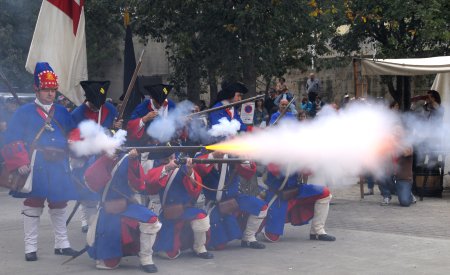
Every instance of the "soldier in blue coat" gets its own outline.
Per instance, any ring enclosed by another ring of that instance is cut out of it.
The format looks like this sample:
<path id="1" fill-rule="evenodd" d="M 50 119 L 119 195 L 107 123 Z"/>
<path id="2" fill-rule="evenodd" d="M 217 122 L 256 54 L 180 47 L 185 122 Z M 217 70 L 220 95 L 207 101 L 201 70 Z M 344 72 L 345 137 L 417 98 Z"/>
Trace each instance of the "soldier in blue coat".
<path id="1" fill-rule="evenodd" d="M 232 83 L 226 83 L 226 82 L 222 84 L 222 90 L 218 94 L 216 102 L 212 107 L 213 108 L 222 106 L 242 100 L 242 95 L 248 92 L 247 87 L 243 84 L 238 82 Z M 247 130 L 247 126 L 241 121 L 240 115 L 237 108 L 235 106 L 216 111 L 210 113 L 209 116 L 210 125 L 212 126 L 220 123 L 219 120 L 225 118 L 229 121 L 234 119 L 240 122 L 240 127 L 239 131 L 245 132 Z"/>
<path id="2" fill-rule="evenodd" d="M 34 86 L 36 93 L 36 100 L 20 107 L 14 114 L 9 122 L 4 139 L 4 145 L 2 152 L 8 172 L 18 171 L 22 175 L 28 175 L 28 179 L 31 180 L 31 190 L 21 190 L 17 192 L 11 192 L 12 196 L 18 198 L 25 198 L 22 213 L 24 217 L 25 247 L 25 261 L 37 261 L 37 252 L 38 228 L 45 201 L 47 200 L 55 236 L 55 254 L 62 255 L 72 255 L 76 252 L 70 246 L 67 234 L 65 211 L 68 200 L 77 199 L 76 187 L 72 181 L 70 175 L 67 135 L 75 126 L 70 114 L 63 106 L 53 103 L 55 98 L 58 87 L 57 76 L 47 62 L 40 62 L 36 64 L 34 75 Z"/>
<path id="3" fill-rule="evenodd" d="M 336 238 L 326 233 L 325 228 L 325 223 L 328 216 L 329 206 L 332 196 L 328 188 L 325 186 L 310 184 L 298 184 L 299 173 L 289 171 L 289 168 L 283 169 L 274 164 L 267 165 L 268 174 L 267 181 L 268 190 L 265 191 L 265 200 L 269 207 L 265 222 L 264 235 L 267 240 L 271 242 L 278 241 L 284 230 L 284 223 L 289 222 L 293 225 L 301 225 L 306 224 L 311 220 L 310 240 L 335 241 Z M 288 102 L 286 100 L 280 102 L 280 108 L 286 109 Z M 285 116 L 280 120 L 292 120 L 292 116 Z M 272 125 L 276 118 L 270 121 Z"/>
<path id="4" fill-rule="evenodd" d="M 94 121 L 106 129 L 122 129 L 122 120 L 116 121 L 118 113 L 114 105 L 106 101 L 110 81 L 81 81 L 80 84 L 84 89 L 86 98 L 85 102 L 73 110 L 71 114 L 77 126 L 83 121 L 88 120 Z M 82 232 L 86 233 L 88 229 L 88 223 L 97 210 L 97 196 L 86 190 L 82 189 L 80 193 L 81 219 Z M 78 158 L 72 157 L 71 164 L 73 173 L 80 185 L 84 183 L 83 175 L 88 166 L 95 161 L 95 156 Z M 79 128 L 71 132 L 70 141 L 75 142 L 80 139 Z"/>
<path id="5" fill-rule="evenodd" d="M 335 241 L 335 237 L 326 233 L 325 228 L 325 223 L 328 215 L 329 207 L 329 203 L 332 197 L 328 188 L 324 186 L 312 184 L 298 184 L 299 173 L 290 173 L 273 164 L 267 166 L 268 173 L 267 182 L 268 190 L 265 191 L 265 200 L 269 207 L 265 222 L 264 233 L 265 238 L 272 243 L 278 241 L 281 235 L 283 235 L 285 223 L 289 222 L 293 225 L 298 226 L 306 224 L 311 221 L 310 240 Z"/>
<path id="6" fill-rule="evenodd" d="M 188 158 L 186 164 L 178 165 L 175 160 L 175 155 L 174 154 L 155 161 L 155 167 L 151 169 L 147 172 L 146 179 L 148 187 L 150 193 L 159 193 L 162 207 L 161 217 L 162 227 L 155 244 L 155 251 L 166 258 L 173 259 L 177 258 L 183 248 L 192 248 L 196 256 L 205 259 L 212 259 L 214 255 L 206 250 L 207 235 L 210 227 L 209 217 L 204 210 L 195 205 L 202 189 L 202 180 L 195 170 L 192 163 L 192 159 Z"/>
<path id="7" fill-rule="evenodd" d="M 157 272 L 157 268 L 153 262 L 153 245 L 161 225 L 156 214 L 143 205 L 139 204 L 134 197 L 135 192 L 144 194 L 146 190 L 143 170 L 138 159 L 139 155 L 136 150 L 131 150 L 129 153 L 111 157 L 104 155 L 86 170 L 85 179 L 87 186 L 94 192 L 98 192 L 102 197 L 97 215 L 87 232 L 87 242 L 89 246 L 88 254 L 96 261 L 96 268 L 101 269 L 112 269 L 117 268 L 123 256 L 138 255 L 143 270 L 148 273 Z"/>

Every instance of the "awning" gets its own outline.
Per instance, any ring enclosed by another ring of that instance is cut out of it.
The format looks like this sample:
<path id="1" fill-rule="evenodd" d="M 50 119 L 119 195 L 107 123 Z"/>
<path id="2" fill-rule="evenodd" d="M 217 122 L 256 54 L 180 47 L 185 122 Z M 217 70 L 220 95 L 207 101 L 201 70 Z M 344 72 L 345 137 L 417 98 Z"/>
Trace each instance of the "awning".
<path id="1" fill-rule="evenodd" d="M 399 59 L 361 59 L 361 75 L 402 75 L 406 76 L 432 74 L 450 72 L 450 56 L 439 56 L 441 57 L 421 58 Z"/>

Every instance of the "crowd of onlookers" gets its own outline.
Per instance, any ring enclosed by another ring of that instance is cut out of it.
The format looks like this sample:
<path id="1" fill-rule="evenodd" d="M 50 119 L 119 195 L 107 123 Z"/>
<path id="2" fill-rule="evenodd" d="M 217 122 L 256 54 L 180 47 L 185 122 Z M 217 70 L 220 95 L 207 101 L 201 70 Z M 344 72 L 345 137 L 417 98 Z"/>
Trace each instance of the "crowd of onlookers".
<path id="1" fill-rule="evenodd" d="M 256 101 L 253 125 L 257 127 L 264 127 L 270 120 L 271 116 L 279 110 L 280 103 L 283 99 L 291 102 L 293 98 L 294 100 L 289 106 L 287 111 L 295 115 L 300 121 L 313 118 L 318 114 L 326 103 L 322 99 L 321 94 L 320 96 L 321 88 L 320 81 L 316 78 L 314 73 L 311 73 L 306 83 L 305 89 L 300 102 L 294 95 L 286 84 L 285 78 L 280 77 L 275 87 L 269 89 L 268 93 L 264 100 L 262 99 Z M 343 101 L 350 97 L 346 94 Z M 332 107 L 336 109 L 337 105 L 333 103 Z"/>

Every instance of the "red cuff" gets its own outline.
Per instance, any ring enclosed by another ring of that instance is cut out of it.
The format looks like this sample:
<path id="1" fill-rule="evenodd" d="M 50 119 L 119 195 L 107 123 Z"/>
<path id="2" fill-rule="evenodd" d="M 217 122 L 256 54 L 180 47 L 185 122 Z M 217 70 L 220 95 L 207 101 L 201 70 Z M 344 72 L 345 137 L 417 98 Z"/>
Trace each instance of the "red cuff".
<path id="1" fill-rule="evenodd" d="M 18 141 L 5 145 L 1 151 L 1 153 L 5 161 L 5 166 L 9 172 L 13 171 L 21 167 L 22 166 L 30 164 L 30 160 L 29 155 L 27 151 L 23 142 L 22 141 Z"/>
<path id="2" fill-rule="evenodd" d="M 238 174 L 243 177 L 247 180 L 250 180 L 256 172 L 256 164 L 253 162 L 251 162 L 250 165 L 250 167 L 246 167 L 241 165 L 237 165 L 236 169 L 237 169 Z"/>
<path id="3" fill-rule="evenodd" d="M 198 198 L 202 189 L 201 186 L 191 182 L 190 175 L 187 175 L 183 177 L 183 184 L 185 188 L 189 195 L 193 198 Z M 194 170 L 194 176 L 195 182 L 199 182 L 201 185 L 201 178 Z"/>
<path id="4" fill-rule="evenodd" d="M 131 140 L 137 140 L 141 139 L 144 134 L 145 127 L 140 128 L 140 124 L 141 118 L 136 118 L 136 119 L 128 121 L 127 124 L 127 128 L 128 136 L 130 139 Z"/>
<path id="5" fill-rule="evenodd" d="M 200 176 L 205 176 L 209 174 L 214 167 L 214 165 L 210 164 L 195 164 L 194 169 Z M 209 155 L 210 154 L 205 154 L 200 156 L 199 156 L 196 158 L 203 159 L 207 159 Z"/>
<path id="6" fill-rule="evenodd" d="M 81 133 L 79 128 L 76 128 L 71 131 L 70 132 L 68 136 L 68 141 L 71 142 L 81 141 Z"/>
<path id="7" fill-rule="evenodd" d="M 137 159 L 129 159 L 128 176 L 129 183 L 134 190 L 138 191 L 142 191 L 146 190 L 145 181 L 143 177 L 144 174 L 143 169 L 140 163 Z"/>
<path id="8" fill-rule="evenodd" d="M 280 174 L 280 169 L 278 165 L 272 163 L 267 166 L 267 170 L 276 177 L 278 177 Z"/>
<path id="9" fill-rule="evenodd" d="M 161 177 L 162 172 L 164 168 L 164 164 L 160 166 L 155 168 L 150 169 L 145 176 L 146 188 L 147 192 L 151 194 L 156 194 L 158 193 L 160 189 L 165 187 L 169 178 L 169 174 L 164 176 L 165 177 Z"/>

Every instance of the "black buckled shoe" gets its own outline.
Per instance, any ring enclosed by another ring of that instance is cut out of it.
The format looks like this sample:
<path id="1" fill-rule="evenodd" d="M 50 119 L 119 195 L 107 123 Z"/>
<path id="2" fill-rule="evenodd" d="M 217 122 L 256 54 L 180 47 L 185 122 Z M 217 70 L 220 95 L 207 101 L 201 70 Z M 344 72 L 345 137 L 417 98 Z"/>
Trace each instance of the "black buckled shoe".
<path id="1" fill-rule="evenodd" d="M 31 253 L 26 253 L 25 256 L 25 260 L 28 261 L 37 261 L 38 257 L 37 259 L 37 253 L 35 252 L 29 252 Z"/>
<path id="2" fill-rule="evenodd" d="M 265 245 L 257 241 L 249 242 L 251 241 L 241 241 L 241 247 L 245 247 L 255 249 L 264 249 L 265 247 Z"/>
<path id="3" fill-rule="evenodd" d="M 335 237 L 327 234 L 310 234 L 310 240 L 314 240 L 327 241 L 335 241 L 336 239 Z"/>
<path id="4" fill-rule="evenodd" d="M 147 265 L 141 265 L 141 268 L 144 272 L 149 273 L 156 273 L 158 270 L 155 264 L 151 264 Z"/>
<path id="5" fill-rule="evenodd" d="M 78 253 L 77 251 L 72 249 L 73 248 L 67 247 L 69 248 L 59 248 L 54 250 L 54 254 L 56 255 L 73 256 L 77 254 Z"/>
<path id="6" fill-rule="evenodd" d="M 194 254 L 198 257 L 204 259 L 213 259 L 214 257 L 214 255 L 210 252 L 206 251 L 206 252 L 199 253 L 195 253 L 194 251 Z"/>

